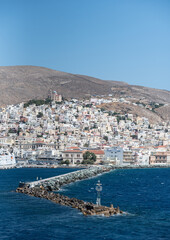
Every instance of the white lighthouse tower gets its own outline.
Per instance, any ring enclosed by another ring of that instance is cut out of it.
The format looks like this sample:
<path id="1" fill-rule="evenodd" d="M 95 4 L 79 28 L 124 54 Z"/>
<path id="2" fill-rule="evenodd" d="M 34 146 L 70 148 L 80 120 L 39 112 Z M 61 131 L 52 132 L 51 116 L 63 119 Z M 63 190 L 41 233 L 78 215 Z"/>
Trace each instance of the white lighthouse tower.
<path id="1" fill-rule="evenodd" d="M 96 185 L 97 197 L 96 201 L 96 205 L 100 206 L 101 204 L 101 197 L 100 193 L 102 190 L 102 183 L 101 185 L 100 180 L 98 180 L 98 183 Z"/>

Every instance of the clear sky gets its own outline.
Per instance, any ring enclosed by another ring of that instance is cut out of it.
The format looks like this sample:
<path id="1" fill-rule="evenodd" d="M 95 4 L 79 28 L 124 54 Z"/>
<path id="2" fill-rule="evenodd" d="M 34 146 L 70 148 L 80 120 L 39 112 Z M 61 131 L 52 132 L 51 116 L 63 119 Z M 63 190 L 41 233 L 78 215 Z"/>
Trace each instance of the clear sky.
<path id="1" fill-rule="evenodd" d="M 123 81 L 133 84 L 146 86 L 170 90 L 170 0 L 0 0 L 0 66 L 19 65 L 31 65 L 42 66 L 66 72 L 83 74 L 107 80 L 114 80 Z"/>

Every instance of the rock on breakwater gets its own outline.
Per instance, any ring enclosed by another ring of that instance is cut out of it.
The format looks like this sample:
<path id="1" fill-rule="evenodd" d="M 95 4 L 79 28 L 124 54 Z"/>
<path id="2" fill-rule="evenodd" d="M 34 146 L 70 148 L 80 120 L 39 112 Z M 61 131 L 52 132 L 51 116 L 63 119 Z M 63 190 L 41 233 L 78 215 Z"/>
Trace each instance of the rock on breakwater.
<path id="1" fill-rule="evenodd" d="M 110 207 L 104 206 L 99 206 L 94 204 L 90 202 L 85 202 L 82 200 L 81 200 L 74 198 L 70 198 L 66 196 L 56 193 L 47 191 L 43 186 L 40 186 L 38 189 L 37 187 L 29 188 L 30 187 L 17 188 L 16 192 L 23 193 L 32 196 L 46 199 L 51 201 L 55 203 L 67 206 L 78 209 L 80 211 L 86 216 L 89 215 L 103 215 L 108 217 L 117 214 L 119 214 L 124 213 L 118 208 L 120 207 L 114 208 L 112 204 Z"/>
<path id="2" fill-rule="evenodd" d="M 26 184 L 21 183 L 18 187 L 22 187 L 26 186 L 30 188 L 36 187 L 38 188 L 41 186 L 43 186 L 46 190 L 55 191 L 59 190 L 62 186 L 67 184 L 75 182 L 81 180 L 87 179 L 109 171 L 113 169 L 113 168 L 114 167 L 106 165 L 108 166 L 102 165 L 104 166 L 97 166 L 91 167 L 87 169 L 84 169 L 76 171 L 61 175 L 49 178 L 44 179 L 37 181 L 25 183 Z"/>
<path id="3" fill-rule="evenodd" d="M 57 193 L 51 192 L 54 191 L 59 190 L 61 186 L 77 181 L 93 177 L 105 172 L 107 172 L 113 169 L 113 167 L 111 166 L 94 166 L 96 167 L 91 167 L 87 169 L 85 169 L 54 177 L 41 180 L 33 182 L 25 183 L 20 183 L 19 187 L 17 188 L 16 192 L 22 193 L 36 197 L 48 199 L 49 200 L 56 203 L 78 209 L 79 210 L 85 215 L 98 215 L 111 216 L 115 214 L 120 214 L 124 212 L 120 211 L 119 207 L 115 208 L 114 208 L 112 204 L 110 207 L 104 206 L 99 206 L 90 202 L 85 202 L 81 200 L 74 198 L 70 198 L 66 196 Z"/>

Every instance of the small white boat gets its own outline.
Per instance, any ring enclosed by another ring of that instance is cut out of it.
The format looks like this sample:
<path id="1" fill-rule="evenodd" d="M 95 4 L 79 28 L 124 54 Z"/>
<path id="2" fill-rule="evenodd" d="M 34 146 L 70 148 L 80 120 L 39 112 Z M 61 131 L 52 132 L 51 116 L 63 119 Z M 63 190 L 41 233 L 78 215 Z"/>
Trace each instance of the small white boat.
<path id="1" fill-rule="evenodd" d="M 14 154 L 9 152 L 8 150 L 4 149 L 0 149 L 0 169 L 3 169 L 12 168 L 16 166 L 16 162 Z"/>

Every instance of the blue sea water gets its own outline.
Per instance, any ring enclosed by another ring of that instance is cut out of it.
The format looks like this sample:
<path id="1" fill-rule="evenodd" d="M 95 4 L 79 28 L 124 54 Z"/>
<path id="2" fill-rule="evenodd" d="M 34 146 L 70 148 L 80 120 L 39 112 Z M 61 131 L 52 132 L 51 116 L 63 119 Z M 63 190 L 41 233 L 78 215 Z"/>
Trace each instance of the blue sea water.
<path id="1" fill-rule="evenodd" d="M 123 170 L 117 170 L 86 180 L 77 182 L 63 187 L 60 192 L 71 197 L 76 197 L 87 201 L 91 201 L 95 202 L 96 196 L 95 185 L 99 178 L 103 186 L 102 196 L 102 204 L 108 206 L 112 203 L 116 206 L 120 205 L 120 209 L 129 213 L 122 216 L 114 216 L 109 218 L 100 216 L 90 216 L 86 217 L 81 214 L 78 210 L 56 204 L 44 199 L 41 199 L 14 192 L 18 185 L 19 181 L 31 181 L 35 180 L 37 176 L 44 178 L 66 173 L 78 169 L 22 169 L 0 170 L 0 240 L 48 240 L 59 239 L 78 240 L 76 239 L 85 240 L 89 239 L 98 240 L 114 240 L 118 239 L 125 240 L 127 239 L 132 240 L 170 240 L 170 169 L 145 169 Z"/>

